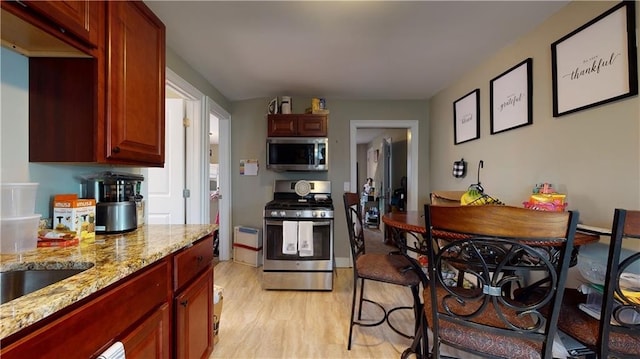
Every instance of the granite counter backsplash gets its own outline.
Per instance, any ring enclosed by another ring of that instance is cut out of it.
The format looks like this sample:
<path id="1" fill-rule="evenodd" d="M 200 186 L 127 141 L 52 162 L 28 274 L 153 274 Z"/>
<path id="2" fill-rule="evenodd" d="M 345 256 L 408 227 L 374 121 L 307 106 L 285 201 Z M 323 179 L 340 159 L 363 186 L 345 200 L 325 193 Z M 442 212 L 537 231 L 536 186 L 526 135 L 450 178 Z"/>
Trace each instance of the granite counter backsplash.
<path id="1" fill-rule="evenodd" d="M 58 248 L 39 248 L 33 251 L 14 254 L 0 254 L 0 272 L 30 269 L 88 269 L 75 275 L 36 291 L 0 305 L 0 340 L 72 304 L 181 249 L 212 232 L 216 225 L 204 225 L 146 225 L 130 233 L 115 235 L 97 235 L 94 243 L 84 243 L 74 246 Z"/>

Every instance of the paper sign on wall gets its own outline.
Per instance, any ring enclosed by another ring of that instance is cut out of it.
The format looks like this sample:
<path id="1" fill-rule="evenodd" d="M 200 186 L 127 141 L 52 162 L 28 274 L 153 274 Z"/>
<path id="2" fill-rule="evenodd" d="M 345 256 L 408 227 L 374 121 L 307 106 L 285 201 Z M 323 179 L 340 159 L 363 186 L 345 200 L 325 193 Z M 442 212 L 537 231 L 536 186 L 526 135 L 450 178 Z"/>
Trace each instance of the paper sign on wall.
<path id="1" fill-rule="evenodd" d="M 240 175 L 253 176 L 257 176 L 258 172 L 258 160 L 256 159 L 249 159 L 247 160 L 241 160 L 240 163 Z"/>

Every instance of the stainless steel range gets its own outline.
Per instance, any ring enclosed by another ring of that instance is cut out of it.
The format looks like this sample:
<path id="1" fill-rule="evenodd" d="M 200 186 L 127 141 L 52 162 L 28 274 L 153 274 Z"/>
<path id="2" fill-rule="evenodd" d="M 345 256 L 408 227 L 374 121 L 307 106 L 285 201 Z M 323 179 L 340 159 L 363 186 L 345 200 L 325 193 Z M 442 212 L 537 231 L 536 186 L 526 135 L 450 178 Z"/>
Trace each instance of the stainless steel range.
<path id="1" fill-rule="evenodd" d="M 264 214 L 263 247 L 263 289 L 305 290 L 333 290 L 334 250 L 333 228 L 334 222 L 334 209 L 331 197 L 331 181 L 277 180 L 274 185 L 274 199 L 265 205 Z"/>

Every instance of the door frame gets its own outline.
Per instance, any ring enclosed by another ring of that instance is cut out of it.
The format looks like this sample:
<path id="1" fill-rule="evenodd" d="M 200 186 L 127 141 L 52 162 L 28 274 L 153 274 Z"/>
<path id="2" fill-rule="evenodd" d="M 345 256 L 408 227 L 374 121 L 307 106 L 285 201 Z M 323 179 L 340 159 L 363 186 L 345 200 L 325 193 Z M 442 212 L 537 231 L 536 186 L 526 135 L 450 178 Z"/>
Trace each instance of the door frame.
<path id="1" fill-rule="evenodd" d="M 219 205 L 218 209 L 219 213 L 219 230 L 218 234 L 219 242 L 219 260 L 229 260 L 231 257 L 231 249 L 232 241 L 231 230 L 232 222 L 230 206 L 232 189 L 231 172 L 231 117 L 229 113 L 211 99 L 207 97 L 205 112 L 207 114 L 205 123 L 207 129 L 204 133 L 207 146 L 207 154 L 209 147 L 209 116 L 212 114 L 218 118 L 219 124 L 219 132 L 218 155 L 219 166 L 218 185 L 220 190 Z M 209 189 L 209 162 L 207 157 L 204 167 L 205 174 L 200 176 Z M 210 220 L 210 206 L 207 200 L 206 207 L 206 215 Z"/>
<path id="2" fill-rule="evenodd" d="M 208 97 L 169 68 L 166 68 L 166 85 L 170 87 L 184 97 L 186 116 L 190 121 L 189 126 L 185 128 L 186 134 L 186 153 L 185 168 L 186 172 L 185 185 L 190 191 L 190 195 L 185 204 L 186 213 L 185 218 L 186 224 L 210 224 L 209 165 L 209 114 L 213 112 L 220 119 L 219 134 L 220 189 L 223 195 L 219 202 L 220 220 L 219 236 L 220 240 L 219 255 L 220 260 L 230 260 L 230 229 L 232 221 L 230 207 L 231 200 L 230 157 L 230 114 Z M 143 168 L 143 173 L 148 174 L 147 170 Z M 198 176 L 189 176 L 195 172 Z"/>
<path id="3" fill-rule="evenodd" d="M 356 136 L 358 128 L 402 128 L 407 129 L 407 205 L 407 210 L 418 210 L 418 183 L 417 183 L 419 143 L 419 122 L 414 120 L 382 121 L 380 120 L 350 120 L 350 191 L 358 193 L 357 184 L 357 149 Z"/>
<path id="4" fill-rule="evenodd" d="M 208 186 L 205 188 L 202 182 L 196 177 L 187 175 L 191 173 L 201 173 L 201 164 L 204 153 L 208 153 L 208 147 L 205 151 L 201 140 L 198 139 L 198 134 L 203 133 L 204 111 L 205 95 L 170 69 L 166 67 L 166 86 L 170 86 L 171 88 L 182 96 L 185 102 L 185 116 L 189 121 L 188 126 L 185 126 L 185 189 L 189 190 L 190 194 L 185 203 L 185 224 L 200 224 L 209 222 L 208 213 L 208 208 L 204 207 L 205 195 L 208 199 Z"/>

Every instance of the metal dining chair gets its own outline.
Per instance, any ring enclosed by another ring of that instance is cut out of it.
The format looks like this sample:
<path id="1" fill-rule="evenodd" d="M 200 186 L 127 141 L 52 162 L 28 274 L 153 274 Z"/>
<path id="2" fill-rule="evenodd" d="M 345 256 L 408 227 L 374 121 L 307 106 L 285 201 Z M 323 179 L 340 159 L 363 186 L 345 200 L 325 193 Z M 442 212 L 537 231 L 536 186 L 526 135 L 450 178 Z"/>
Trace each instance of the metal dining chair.
<path id="1" fill-rule="evenodd" d="M 366 253 L 363 222 L 359 196 L 355 193 L 347 192 L 343 196 L 353 264 L 353 291 L 348 342 L 347 350 L 351 349 L 353 330 L 355 325 L 366 327 L 378 326 L 386 322 L 393 331 L 406 338 L 412 339 L 415 333 L 406 334 L 395 328 L 389 320 L 390 315 L 396 310 L 407 309 L 413 309 L 415 321 L 414 326 L 414 333 L 417 326 L 422 310 L 419 291 L 420 279 L 411 269 L 409 261 L 397 251 L 386 254 L 382 253 Z M 367 280 L 387 283 L 410 288 L 414 299 L 413 305 L 396 307 L 388 310 L 382 305 L 365 297 L 365 284 Z M 382 318 L 371 320 L 363 319 L 363 306 L 364 302 L 372 304 L 380 309 L 382 313 Z M 359 298 L 356 305 L 356 297 Z"/>
<path id="2" fill-rule="evenodd" d="M 420 327 L 412 346 L 402 354 L 404 359 L 412 353 L 431 353 L 429 358 L 445 357 L 441 350 L 444 345 L 466 352 L 489 358 L 552 358 L 554 338 L 579 215 L 575 212 L 543 212 L 508 206 L 435 206 L 427 204 L 424 208 L 426 232 L 422 239 L 417 238 L 398 243 L 423 283 L 424 313 Z M 549 278 L 545 285 L 536 288 L 536 295 L 522 300 L 516 299 L 515 294 L 527 280 L 543 275 Z M 463 286 L 458 285 L 452 272 L 464 264 L 466 281 Z M 433 342 L 429 343 L 429 329 L 433 334 Z M 548 307 L 553 308 L 549 313 L 543 311 Z M 440 241 L 444 237 L 451 240 Z"/>
<path id="3" fill-rule="evenodd" d="M 597 320 L 579 309 L 579 304 L 585 303 L 586 296 L 573 289 L 567 289 L 558 323 L 559 329 L 578 340 L 598 354 L 598 358 L 640 358 L 640 211 L 615 209 L 614 213 L 611 240 L 609 247 L 606 274 L 603 285 L 601 313 L 601 320 Z M 623 247 L 635 249 L 625 258 L 621 258 Z"/>

